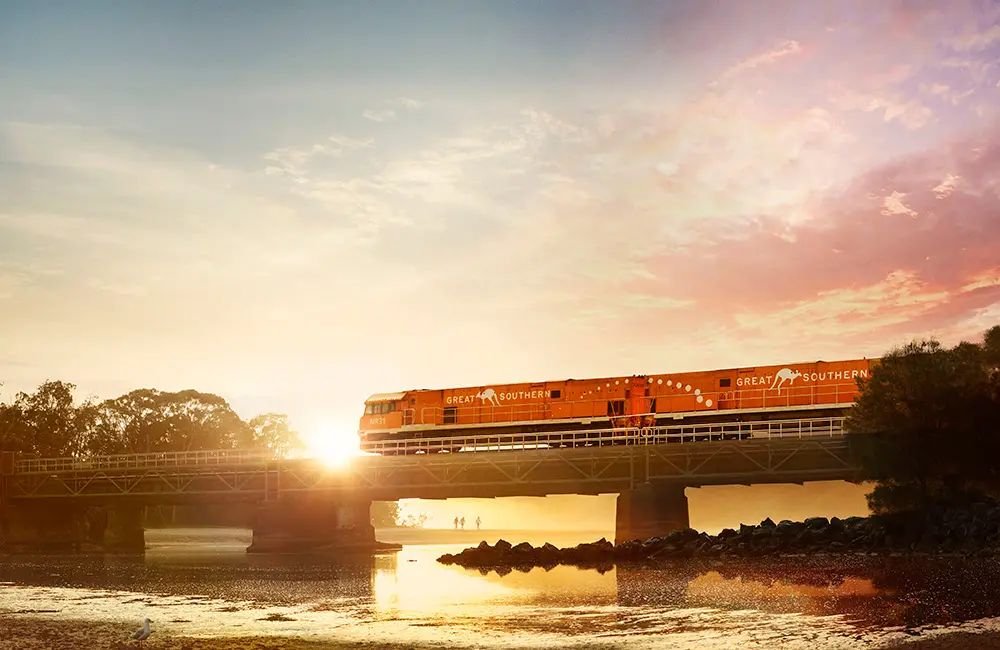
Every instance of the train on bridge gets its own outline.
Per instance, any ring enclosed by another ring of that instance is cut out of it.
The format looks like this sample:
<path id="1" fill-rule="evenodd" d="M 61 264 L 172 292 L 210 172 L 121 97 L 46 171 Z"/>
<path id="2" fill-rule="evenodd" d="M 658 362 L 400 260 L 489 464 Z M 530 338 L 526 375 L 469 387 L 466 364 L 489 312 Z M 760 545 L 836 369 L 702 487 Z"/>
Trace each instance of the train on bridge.
<path id="1" fill-rule="evenodd" d="M 822 361 L 692 372 L 579 379 L 439 389 L 423 389 L 370 395 L 359 425 L 360 450 L 384 455 L 460 451 L 472 445 L 527 444 L 544 447 L 562 447 L 589 444 L 626 444 L 659 429 L 673 432 L 666 441 L 711 440 L 716 430 L 720 439 L 743 439 L 753 435 L 753 427 L 724 426 L 733 423 L 765 424 L 772 422 L 842 416 L 859 392 L 859 380 L 867 379 L 877 359 L 861 359 L 826 362 Z"/>

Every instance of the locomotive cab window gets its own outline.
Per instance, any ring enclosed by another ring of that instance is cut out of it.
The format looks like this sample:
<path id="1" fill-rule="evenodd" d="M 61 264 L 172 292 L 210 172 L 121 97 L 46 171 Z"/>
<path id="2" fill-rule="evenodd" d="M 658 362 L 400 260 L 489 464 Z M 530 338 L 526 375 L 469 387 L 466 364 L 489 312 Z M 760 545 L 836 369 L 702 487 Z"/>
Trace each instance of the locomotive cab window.
<path id="1" fill-rule="evenodd" d="M 729 378 L 724 378 L 719 380 L 719 384 L 720 388 L 724 388 L 732 386 L 731 385 L 731 379 Z"/>
<path id="2" fill-rule="evenodd" d="M 550 391 L 550 398 L 553 399 L 557 399 L 561 397 L 561 390 L 555 389 Z"/>
<path id="3" fill-rule="evenodd" d="M 365 414 L 368 415 L 376 415 L 387 414 L 392 412 L 398 410 L 398 402 L 380 402 L 366 405 Z"/>

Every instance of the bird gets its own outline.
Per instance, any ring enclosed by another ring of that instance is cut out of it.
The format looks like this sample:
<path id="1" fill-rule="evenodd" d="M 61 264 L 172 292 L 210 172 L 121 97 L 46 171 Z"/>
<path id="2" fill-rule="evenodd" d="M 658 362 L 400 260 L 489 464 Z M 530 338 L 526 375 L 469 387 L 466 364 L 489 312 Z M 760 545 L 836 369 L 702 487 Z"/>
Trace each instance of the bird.
<path id="1" fill-rule="evenodd" d="M 150 618 L 145 618 L 143 627 L 135 632 L 130 638 L 138 640 L 144 640 L 149 637 L 151 633 L 150 624 Z"/>

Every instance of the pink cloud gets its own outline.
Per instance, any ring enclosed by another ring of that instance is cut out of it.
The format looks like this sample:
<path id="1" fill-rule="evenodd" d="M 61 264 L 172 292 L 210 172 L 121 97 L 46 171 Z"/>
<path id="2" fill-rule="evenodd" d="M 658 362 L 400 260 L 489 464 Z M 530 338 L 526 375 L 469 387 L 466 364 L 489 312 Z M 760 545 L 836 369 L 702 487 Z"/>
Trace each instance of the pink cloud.
<path id="1" fill-rule="evenodd" d="M 669 252 L 645 257 L 646 278 L 632 281 L 622 290 L 691 304 L 686 311 L 663 312 L 663 320 L 689 317 L 736 331 L 781 332 L 781 323 L 793 323 L 809 332 L 834 332 L 845 338 L 867 339 L 879 332 L 934 330 L 951 326 L 1000 301 L 1000 217 L 996 209 L 1000 177 L 1000 132 L 994 129 L 938 149 L 911 156 L 863 173 L 839 190 L 809 202 L 810 220 L 789 224 L 781 215 L 771 214 L 691 226 L 691 243 Z"/>

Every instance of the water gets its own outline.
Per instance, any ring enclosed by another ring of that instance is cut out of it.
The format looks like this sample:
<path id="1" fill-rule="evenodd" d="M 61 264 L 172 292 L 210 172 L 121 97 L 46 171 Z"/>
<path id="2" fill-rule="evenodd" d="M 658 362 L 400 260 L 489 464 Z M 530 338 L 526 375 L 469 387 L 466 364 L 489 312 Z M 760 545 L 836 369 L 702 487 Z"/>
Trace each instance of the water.
<path id="1" fill-rule="evenodd" d="M 25 616 L 135 622 L 151 617 L 159 635 L 216 636 L 299 636 L 304 638 L 437 644 L 459 647 L 552 647 L 588 643 L 588 647 L 637 648 L 771 648 L 780 640 L 782 648 L 872 648 L 921 630 L 924 637 L 955 629 L 999 629 L 1000 603 L 994 588 L 1000 578 L 1000 563 L 993 560 L 863 557 L 676 563 L 669 567 L 584 570 L 568 567 L 496 572 L 441 565 L 434 560 L 443 553 L 453 553 L 484 538 L 493 543 L 500 534 L 446 531 L 400 534 L 405 547 L 398 553 L 350 559 L 246 555 L 251 533 L 240 530 L 147 531 L 149 549 L 144 557 L 7 557 L 0 566 L 0 610 Z M 507 540 L 564 545 L 593 540 L 601 534 L 508 533 Z"/>

